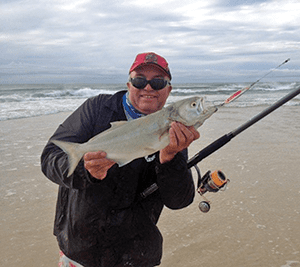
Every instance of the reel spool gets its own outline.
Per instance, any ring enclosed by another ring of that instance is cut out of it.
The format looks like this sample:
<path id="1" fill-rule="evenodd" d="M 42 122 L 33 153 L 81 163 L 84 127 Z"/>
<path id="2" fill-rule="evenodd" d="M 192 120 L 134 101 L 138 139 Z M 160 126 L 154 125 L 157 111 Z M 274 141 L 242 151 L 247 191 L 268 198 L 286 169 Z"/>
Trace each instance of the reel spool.
<path id="1" fill-rule="evenodd" d="M 198 188 L 197 190 L 199 194 L 206 200 L 199 203 L 199 208 L 202 212 L 207 213 L 210 209 L 210 201 L 203 196 L 206 192 L 213 192 L 215 193 L 222 189 L 225 190 L 227 185 L 229 181 L 226 177 L 222 171 L 218 170 L 213 172 L 209 171 L 201 178 L 201 176 L 198 176 Z"/>

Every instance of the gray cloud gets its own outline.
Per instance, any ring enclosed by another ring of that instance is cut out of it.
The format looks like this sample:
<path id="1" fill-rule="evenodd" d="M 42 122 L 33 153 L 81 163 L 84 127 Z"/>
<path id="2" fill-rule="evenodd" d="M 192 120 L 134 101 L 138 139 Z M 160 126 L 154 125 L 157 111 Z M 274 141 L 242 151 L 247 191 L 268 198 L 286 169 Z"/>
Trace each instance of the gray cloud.
<path id="1" fill-rule="evenodd" d="M 270 69 L 277 66 L 287 58 L 291 58 L 291 62 L 273 74 L 272 79 L 292 80 L 299 81 L 300 49 L 300 20 L 299 16 L 300 4 L 298 0 L 243 1 L 223 0 L 200 1 L 196 0 L 178 1 L 119 1 L 61 0 L 43 1 L 38 0 L 16 1 L 1 1 L 0 8 L 0 81 L 5 83 L 44 82 L 126 82 L 129 67 L 137 53 L 145 51 L 154 51 L 168 58 L 175 82 L 252 81 Z"/>

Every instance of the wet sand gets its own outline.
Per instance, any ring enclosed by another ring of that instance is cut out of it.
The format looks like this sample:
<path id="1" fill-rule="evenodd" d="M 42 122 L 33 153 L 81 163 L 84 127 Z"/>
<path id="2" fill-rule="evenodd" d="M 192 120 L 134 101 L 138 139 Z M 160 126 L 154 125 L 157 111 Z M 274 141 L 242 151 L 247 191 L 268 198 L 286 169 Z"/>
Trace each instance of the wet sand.
<path id="1" fill-rule="evenodd" d="M 211 211 L 205 214 L 199 211 L 198 204 L 202 199 L 197 193 L 194 203 L 187 208 L 176 211 L 165 209 L 158 224 L 164 237 L 164 254 L 161 267 L 185 267 L 207 266 L 211 267 L 254 266 L 300 266 L 300 184 L 299 180 L 300 160 L 300 116 L 299 107 L 284 106 L 233 139 L 225 146 L 199 164 L 202 174 L 209 170 L 221 169 L 231 181 L 226 191 L 215 193 L 209 193 L 205 195 L 211 202 Z M 44 146 L 60 122 L 64 120 L 69 113 L 0 122 L 0 200 L 1 221 L 0 266 L 6 267 L 11 266 L 57 266 L 58 250 L 55 238 L 52 234 L 57 186 L 45 178 L 40 170 L 39 157 Z M 260 108 L 224 108 L 219 111 L 200 128 L 201 138 L 190 147 L 190 157 L 216 139 L 236 128 L 264 108 Z"/>

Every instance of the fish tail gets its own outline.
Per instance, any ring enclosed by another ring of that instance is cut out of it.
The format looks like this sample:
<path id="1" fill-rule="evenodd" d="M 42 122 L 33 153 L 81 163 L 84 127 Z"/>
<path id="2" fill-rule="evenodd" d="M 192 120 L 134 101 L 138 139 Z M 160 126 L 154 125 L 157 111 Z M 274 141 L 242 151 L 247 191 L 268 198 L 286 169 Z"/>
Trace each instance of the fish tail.
<path id="1" fill-rule="evenodd" d="M 68 173 L 68 177 L 73 173 L 77 166 L 83 155 L 79 148 L 81 144 L 69 142 L 62 141 L 56 140 L 51 140 L 52 144 L 53 143 L 63 150 L 68 156 L 69 169 Z"/>

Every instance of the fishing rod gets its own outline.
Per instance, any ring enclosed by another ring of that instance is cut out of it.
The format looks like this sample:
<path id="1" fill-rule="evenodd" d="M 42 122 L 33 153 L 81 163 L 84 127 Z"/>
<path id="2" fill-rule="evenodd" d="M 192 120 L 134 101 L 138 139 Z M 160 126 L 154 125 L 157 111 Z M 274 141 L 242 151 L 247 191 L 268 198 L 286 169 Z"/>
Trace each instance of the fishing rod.
<path id="1" fill-rule="evenodd" d="M 201 196 L 208 191 L 211 192 L 216 192 L 225 187 L 228 181 L 229 181 L 221 171 L 217 171 L 212 173 L 208 172 L 201 178 L 200 172 L 197 166 L 198 163 L 222 147 L 239 134 L 274 111 L 281 106 L 295 97 L 300 94 L 300 87 L 299 87 L 280 99 L 264 110 L 234 130 L 224 135 L 216 140 L 200 151 L 190 159 L 187 162 L 188 168 L 195 167 L 197 171 L 198 175 L 198 191 Z M 200 210 L 204 212 L 208 212 L 210 208 L 209 202 L 206 198 L 204 202 L 203 200 L 199 205 Z"/>
<path id="2" fill-rule="evenodd" d="M 299 94 L 300 94 L 300 86 L 299 88 L 294 90 L 261 112 L 231 132 L 219 138 L 196 154 L 194 157 L 189 160 L 188 161 L 188 168 L 192 167 L 211 154 L 223 146 L 227 143 L 233 138 L 266 116 Z"/>
<path id="3" fill-rule="evenodd" d="M 229 97 L 223 102 L 220 104 L 216 106 L 219 107 L 220 107 L 231 102 L 235 100 L 247 91 L 252 88 L 265 77 L 274 71 L 279 68 L 283 65 L 290 61 L 290 58 L 289 58 L 283 62 L 273 69 L 260 78 L 256 81 L 252 83 L 249 87 L 246 87 L 240 90 L 239 90 Z"/>

